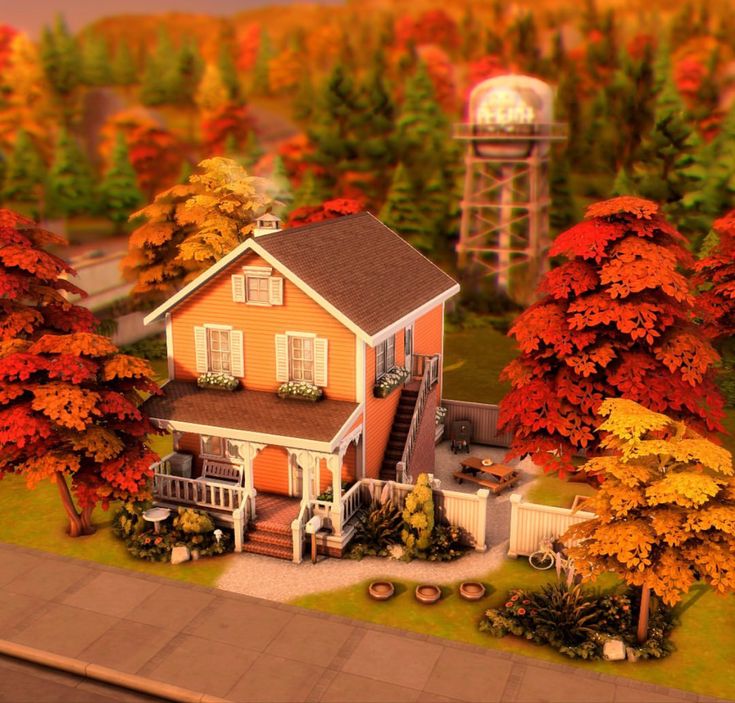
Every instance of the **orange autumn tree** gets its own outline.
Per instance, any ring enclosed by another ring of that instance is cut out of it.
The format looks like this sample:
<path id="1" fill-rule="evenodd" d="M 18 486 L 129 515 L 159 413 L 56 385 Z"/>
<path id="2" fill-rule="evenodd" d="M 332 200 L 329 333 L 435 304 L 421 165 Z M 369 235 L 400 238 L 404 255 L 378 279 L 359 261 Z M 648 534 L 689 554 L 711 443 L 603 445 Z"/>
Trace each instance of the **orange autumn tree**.
<path id="1" fill-rule="evenodd" d="M 128 254 L 121 263 L 124 275 L 135 282 L 132 294 L 156 300 L 165 299 L 212 265 L 249 236 L 253 229 L 255 219 L 273 206 L 274 202 L 267 193 L 268 180 L 251 176 L 236 161 L 222 157 L 214 157 L 201 162 L 185 184 L 177 185 L 157 195 L 152 203 L 133 215 L 131 219 L 141 217 L 146 221 L 131 234 Z"/>
<path id="2" fill-rule="evenodd" d="M 304 206 L 297 208 L 290 213 L 287 225 L 289 227 L 296 227 L 312 223 L 358 213 L 364 210 L 364 206 L 362 202 L 356 199 L 344 198 L 338 198 L 325 201 L 320 205 L 314 206 Z"/>
<path id="3" fill-rule="evenodd" d="M 721 595 L 735 591 L 735 480 L 730 452 L 706 439 L 683 423 L 624 399 L 605 399 L 597 413 L 605 419 L 599 427 L 603 435 L 601 445 L 610 455 L 590 459 L 581 470 L 605 477 L 602 487 L 584 505 L 584 509 L 595 514 L 595 518 L 572 526 L 561 538 L 566 542 L 580 540 L 579 545 L 568 549 L 576 571 L 586 581 L 594 581 L 599 575 L 612 572 L 629 584 L 642 590 L 637 632 L 639 641 L 646 641 L 651 591 L 669 605 L 677 604 L 696 580 L 703 580 Z"/>
<path id="4" fill-rule="evenodd" d="M 146 436 L 155 430 L 138 408 L 140 392 L 159 393 L 148 362 L 122 354 L 110 340 L 92 332 L 97 321 L 87 309 L 68 302 L 61 292 L 84 293 L 60 276 L 75 273 L 63 260 L 44 250 L 44 246 L 64 244 L 64 240 L 9 210 L 1 209 L 0 222 L 0 476 L 13 473 L 24 476 L 30 488 L 46 478 L 56 482 L 69 522 L 69 534 L 74 537 L 93 532 L 90 515 L 97 504 L 106 509 L 111 500 L 147 497 L 151 464 L 158 457 L 146 446 Z"/>
<path id="5" fill-rule="evenodd" d="M 713 382 L 713 365 L 720 357 L 694 324 L 695 304 L 685 273 L 691 262 L 683 237 L 666 221 L 656 204 L 636 197 L 620 197 L 589 206 L 585 220 L 558 236 L 549 253 L 567 260 L 544 277 L 539 290 L 546 295 L 519 316 L 508 334 L 516 339 L 521 353 L 501 374 L 513 387 L 500 403 L 500 426 L 515 435 L 507 458 L 528 455 L 546 471 L 573 471 L 572 456 L 583 448 L 592 456 L 599 450 L 597 410 L 604 397 L 625 397 L 689 423 L 697 430 L 721 430 L 722 399 Z"/>

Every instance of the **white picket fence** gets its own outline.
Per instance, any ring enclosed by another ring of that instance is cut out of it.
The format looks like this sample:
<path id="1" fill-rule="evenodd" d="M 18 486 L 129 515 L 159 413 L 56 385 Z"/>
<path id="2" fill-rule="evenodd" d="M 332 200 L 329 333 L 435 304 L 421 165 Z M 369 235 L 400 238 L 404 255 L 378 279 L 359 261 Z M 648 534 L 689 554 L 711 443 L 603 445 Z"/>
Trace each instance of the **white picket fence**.
<path id="1" fill-rule="evenodd" d="M 487 550 L 486 538 L 486 528 L 487 506 L 489 494 L 488 489 L 480 489 L 474 494 L 434 488 L 433 495 L 435 518 L 437 522 L 442 519 L 452 525 L 458 526 L 464 529 L 473 537 L 476 551 L 483 551 Z M 414 489 L 416 485 L 366 478 L 360 481 L 363 493 L 363 504 L 368 504 L 373 500 L 379 499 L 386 484 L 388 484 L 389 497 L 396 506 L 403 508 L 406 496 Z"/>
<path id="2" fill-rule="evenodd" d="M 524 503 L 521 495 L 515 493 L 510 496 L 511 511 L 510 538 L 508 556 L 515 558 L 519 555 L 527 556 L 539 549 L 541 541 L 548 538 L 555 538 L 562 535 L 570 526 L 596 517 L 594 513 L 583 511 L 572 512 L 571 508 L 563 508 L 531 503 Z M 572 546 L 576 545 L 577 541 L 566 544 Z"/>

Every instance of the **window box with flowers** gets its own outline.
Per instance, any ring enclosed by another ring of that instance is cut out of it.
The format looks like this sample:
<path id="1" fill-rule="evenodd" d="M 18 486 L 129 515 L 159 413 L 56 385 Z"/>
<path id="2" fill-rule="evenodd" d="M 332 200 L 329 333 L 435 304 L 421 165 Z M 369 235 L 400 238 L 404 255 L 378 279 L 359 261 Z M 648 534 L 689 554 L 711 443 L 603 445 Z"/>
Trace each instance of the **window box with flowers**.
<path id="1" fill-rule="evenodd" d="M 396 388 L 402 385 L 409 378 L 409 372 L 404 367 L 394 367 L 384 374 L 378 379 L 373 388 L 373 393 L 376 398 L 386 398 Z"/>
<path id="2" fill-rule="evenodd" d="M 228 374 L 220 372 L 207 372 L 199 376 L 197 380 L 197 386 L 204 389 L 232 391 L 236 390 L 240 385 L 240 380 Z"/>
<path id="3" fill-rule="evenodd" d="M 280 398 L 284 398 L 317 402 L 323 398 L 323 392 L 321 388 L 313 384 L 306 382 L 289 381 L 284 383 L 279 386 L 277 393 Z"/>

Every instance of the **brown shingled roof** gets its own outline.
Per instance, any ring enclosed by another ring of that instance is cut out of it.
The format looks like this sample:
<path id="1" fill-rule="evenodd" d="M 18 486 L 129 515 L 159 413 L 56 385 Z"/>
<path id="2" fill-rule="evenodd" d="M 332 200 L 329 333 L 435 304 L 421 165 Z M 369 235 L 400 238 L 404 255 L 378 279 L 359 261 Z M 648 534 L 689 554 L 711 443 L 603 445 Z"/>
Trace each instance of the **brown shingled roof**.
<path id="1" fill-rule="evenodd" d="M 260 245 L 365 332 L 370 335 L 376 334 L 412 311 L 453 287 L 456 282 L 389 228 L 368 212 L 364 212 L 264 235 L 255 239 Z"/>
<path id="2" fill-rule="evenodd" d="M 153 419 L 177 421 L 208 426 L 327 442 L 332 441 L 354 410 L 358 407 L 356 403 L 326 399 L 318 402 L 311 402 L 279 398 L 275 393 L 246 390 L 228 392 L 198 388 L 195 383 L 173 380 L 164 385 L 164 396 L 150 396 L 141 407 Z"/>

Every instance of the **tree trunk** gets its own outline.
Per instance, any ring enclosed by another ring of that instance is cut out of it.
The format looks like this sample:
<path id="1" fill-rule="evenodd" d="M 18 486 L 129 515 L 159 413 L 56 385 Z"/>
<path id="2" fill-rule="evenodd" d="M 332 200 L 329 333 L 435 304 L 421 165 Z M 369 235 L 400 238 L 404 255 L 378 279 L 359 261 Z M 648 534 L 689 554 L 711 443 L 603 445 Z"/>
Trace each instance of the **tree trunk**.
<path id="1" fill-rule="evenodd" d="M 81 517 L 82 531 L 84 535 L 90 535 L 95 533 L 96 529 L 93 525 L 91 521 L 92 514 L 94 507 L 84 507 L 81 512 Z"/>
<path id="2" fill-rule="evenodd" d="M 637 630 L 637 639 L 640 644 L 647 640 L 648 632 L 649 613 L 650 601 L 650 587 L 646 585 L 642 586 L 638 625 Z"/>
<path id="3" fill-rule="evenodd" d="M 82 520 L 75 506 L 67 483 L 63 473 L 57 471 L 55 474 L 56 483 L 60 494 L 63 506 L 69 520 L 69 536 L 74 537 L 79 537 L 83 532 L 83 527 Z"/>

